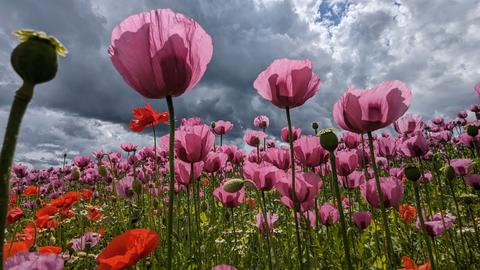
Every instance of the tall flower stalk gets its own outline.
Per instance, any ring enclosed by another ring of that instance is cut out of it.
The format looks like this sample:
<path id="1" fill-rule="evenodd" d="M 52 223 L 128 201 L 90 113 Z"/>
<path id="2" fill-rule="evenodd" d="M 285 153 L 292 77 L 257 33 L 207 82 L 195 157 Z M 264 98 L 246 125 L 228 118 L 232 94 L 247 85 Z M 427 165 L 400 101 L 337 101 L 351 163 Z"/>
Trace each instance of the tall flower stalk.
<path id="1" fill-rule="evenodd" d="M 290 114 L 290 110 L 287 106 L 286 110 L 286 114 L 288 126 L 289 135 L 288 139 L 290 148 L 291 168 L 292 182 L 292 186 L 293 208 L 293 214 L 295 225 L 297 245 L 297 249 L 300 269 L 303 269 L 303 263 L 300 232 L 299 226 L 299 222 L 297 218 L 297 210 L 299 210 L 299 205 L 296 194 L 295 171 L 295 160 L 293 146 L 293 139 L 292 141 L 293 136 L 291 120 Z"/>
<path id="2" fill-rule="evenodd" d="M 11 169 L 18 136 L 20 129 L 22 120 L 29 103 L 33 96 L 35 85 L 52 80 L 55 76 L 58 68 L 57 55 L 65 56 L 68 51 L 55 37 L 47 36 L 44 32 L 40 32 L 31 30 L 19 30 L 13 34 L 19 37 L 21 42 L 13 51 L 11 57 L 11 63 L 14 69 L 23 80 L 22 86 L 16 91 L 10 112 L 0 155 L 0 243 L 3 245 L 5 237 L 5 228 L 7 211 L 9 203 L 9 193 Z M 0 250 L 0 257 L 3 258 L 3 247 Z M 0 270 L 4 267 L 1 262 Z"/>
<path id="3" fill-rule="evenodd" d="M 347 266 L 348 270 L 353 270 L 350 254 L 349 241 L 346 227 L 345 216 L 343 210 L 342 202 L 338 185 L 338 179 L 336 169 L 336 160 L 334 152 L 338 145 L 338 139 L 333 130 L 328 129 L 319 132 L 320 137 L 320 141 L 323 148 L 329 151 L 329 156 L 331 167 L 331 172 L 332 176 L 331 183 L 334 194 L 336 198 L 337 206 L 340 218 L 340 227 L 342 239 L 344 245 L 344 249 Z"/>
<path id="4" fill-rule="evenodd" d="M 373 143 L 373 138 L 371 132 L 366 133 L 368 136 L 370 155 L 372 167 L 374 171 L 374 174 L 377 192 L 381 213 L 383 225 L 385 232 L 386 241 L 387 249 L 387 259 L 389 264 L 392 265 L 395 260 L 395 256 L 393 250 L 393 246 L 392 242 L 387 214 L 384 202 L 383 193 L 381 187 L 377 165 L 375 161 L 375 157 Z"/>

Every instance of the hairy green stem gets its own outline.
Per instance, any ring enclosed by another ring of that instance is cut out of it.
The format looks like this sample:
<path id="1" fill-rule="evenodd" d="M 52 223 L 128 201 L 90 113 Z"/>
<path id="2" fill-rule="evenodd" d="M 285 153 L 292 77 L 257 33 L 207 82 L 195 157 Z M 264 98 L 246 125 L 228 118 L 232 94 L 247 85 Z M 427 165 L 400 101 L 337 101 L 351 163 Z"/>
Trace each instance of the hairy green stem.
<path id="1" fill-rule="evenodd" d="M 172 269 L 173 253 L 172 239 L 173 235 L 173 226 L 174 191 L 175 176 L 174 157 L 174 146 L 175 126 L 173 101 L 171 96 L 167 96 L 166 99 L 168 108 L 169 116 L 169 127 L 170 131 L 169 138 L 169 172 L 170 176 L 169 189 L 168 217 L 167 226 L 167 269 L 170 270 Z"/>
<path id="2" fill-rule="evenodd" d="M 288 134 L 288 139 L 290 147 L 291 166 L 292 182 L 293 210 L 296 234 L 298 256 L 300 269 L 303 269 L 303 262 L 300 236 L 298 220 L 297 219 L 297 209 L 299 205 L 296 194 L 295 171 L 295 162 L 293 146 L 293 136 L 291 120 L 290 114 L 290 110 L 287 106 L 286 110 L 286 114 L 288 126 L 289 136 Z"/>
<path id="3" fill-rule="evenodd" d="M 370 154 L 372 167 L 374 171 L 377 193 L 381 210 L 381 214 L 385 233 L 387 248 L 387 260 L 389 265 L 390 265 L 389 269 L 394 269 L 394 265 L 395 257 L 393 251 L 393 247 L 390 232 L 389 224 L 385 207 L 383 195 L 380 182 L 378 169 L 376 163 L 374 152 L 373 142 L 373 138 L 371 132 L 367 132 L 369 144 Z"/>
<path id="4" fill-rule="evenodd" d="M 2 149 L 0 156 L 0 242 L 3 246 L 5 235 L 5 226 L 9 200 L 9 183 L 11 172 L 11 168 L 15 151 L 18 136 L 22 120 L 29 103 L 33 96 L 34 84 L 25 82 L 17 91 L 11 108 L 4 139 Z M 0 258 L 3 258 L 3 247 L 0 250 Z M 3 270 L 3 262 L 0 265 L 0 270 Z"/>

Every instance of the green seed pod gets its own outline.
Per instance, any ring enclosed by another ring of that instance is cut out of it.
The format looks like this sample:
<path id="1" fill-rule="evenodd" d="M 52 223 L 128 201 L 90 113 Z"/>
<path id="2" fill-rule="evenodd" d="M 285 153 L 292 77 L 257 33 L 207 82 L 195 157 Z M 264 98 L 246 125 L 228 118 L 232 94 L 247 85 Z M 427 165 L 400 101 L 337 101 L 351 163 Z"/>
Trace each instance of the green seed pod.
<path id="1" fill-rule="evenodd" d="M 419 169 L 415 166 L 411 165 L 404 168 L 404 171 L 406 178 L 412 181 L 418 181 L 419 178 L 420 180 L 421 174 L 421 173 Z"/>
<path id="2" fill-rule="evenodd" d="M 467 133 L 469 136 L 474 137 L 478 135 L 478 127 L 474 125 L 467 125 L 466 127 Z"/>
<path id="3" fill-rule="evenodd" d="M 320 130 L 317 134 L 317 136 L 321 138 L 320 139 L 321 146 L 325 149 L 329 151 L 333 151 L 337 148 L 338 144 L 338 138 L 334 132 L 334 128 L 330 128 L 328 129 Z"/>
<path id="4" fill-rule="evenodd" d="M 23 80 L 30 83 L 37 84 L 49 81 L 55 77 L 58 67 L 57 58 L 57 54 L 53 45 L 47 40 L 32 37 L 26 41 L 19 44 L 13 51 L 11 55 L 11 63 L 14 69 Z"/>
<path id="5" fill-rule="evenodd" d="M 317 122 L 313 122 L 312 124 L 312 128 L 315 130 L 316 130 L 320 127 L 319 126 Z"/>
<path id="6" fill-rule="evenodd" d="M 230 193 L 234 193 L 238 191 L 242 188 L 243 188 L 245 181 L 241 179 L 231 179 L 226 182 L 223 187 L 225 191 Z"/>
<path id="7" fill-rule="evenodd" d="M 71 179 L 75 181 L 79 180 L 80 176 L 80 170 L 77 166 L 73 166 L 71 174 Z"/>

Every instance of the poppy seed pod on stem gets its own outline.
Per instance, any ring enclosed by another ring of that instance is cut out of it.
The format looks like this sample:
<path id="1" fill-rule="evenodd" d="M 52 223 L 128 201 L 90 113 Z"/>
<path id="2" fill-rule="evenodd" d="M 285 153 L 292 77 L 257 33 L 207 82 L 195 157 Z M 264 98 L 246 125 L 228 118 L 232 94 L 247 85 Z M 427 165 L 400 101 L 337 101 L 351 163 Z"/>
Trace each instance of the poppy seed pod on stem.
<path id="1" fill-rule="evenodd" d="M 419 178 L 420 180 L 421 174 L 421 173 L 419 169 L 415 166 L 411 165 L 404 168 L 404 173 L 407 178 L 408 179 L 415 182 L 416 180 L 417 182 Z"/>
<path id="2" fill-rule="evenodd" d="M 468 125 L 466 126 L 467 134 L 472 137 L 476 137 L 478 134 L 478 127 L 474 125 Z"/>
<path id="3" fill-rule="evenodd" d="M 334 132 L 335 130 L 332 128 L 328 128 L 330 129 L 325 129 L 318 132 L 317 135 L 320 139 L 321 146 L 325 149 L 329 151 L 333 151 L 337 148 L 338 144 L 338 138 Z"/>
<path id="4" fill-rule="evenodd" d="M 36 84 L 45 82 L 54 78 L 57 70 L 57 54 L 61 55 L 65 55 L 67 51 L 58 40 L 41 32 L 30 30 L 21 30 L 13 33 L 19 37 L 21 42 L 13 51 L 11 57 L 11 62 L 14 69 L 23 80 L 23 84 L 16 92 L 10 112 L 0 157 L 0 243 L 4 243 L 5 225 L 7 212 L 10 174 L 18 136 L 23 116 L 29 103 L 33 96 L 33 91 Z M 3 257 L 3 248 L 0 251 L 0 257 Z M 3 262 L 0 266 L 0 270 L 3 270 Z"/>

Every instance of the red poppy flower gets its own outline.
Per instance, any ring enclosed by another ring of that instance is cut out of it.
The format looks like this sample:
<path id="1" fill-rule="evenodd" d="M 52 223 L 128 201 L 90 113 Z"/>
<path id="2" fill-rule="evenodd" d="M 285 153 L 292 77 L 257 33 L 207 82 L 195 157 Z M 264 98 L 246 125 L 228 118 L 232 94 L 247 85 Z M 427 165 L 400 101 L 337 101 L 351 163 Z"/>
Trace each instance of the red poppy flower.
<path id="1" fill-rule="evenodd" d="M 12 224 L 16 222 L 18 220 L 24 216 L 24 214 L 23 210 L 19 207 L 15 207 L 10 209 L 7 214 L 7 224 Z"/>
<path id="2" fill-rule="evenodd" d="M 9 197 L 9 205 L 11 206 L 15 206 L 17 202 L 17 198 L 15 194 L 10 194 Z"/>
<path id="3" fill-rule="evenodd" d="M 155 249 L 159 242 L 159 238 L 156 233 L 147 229 L 142 228 L 140 229 L 135 229 L 127 231 L 120 235 L 113 238 L 103 251 L 98 255 L 96 260 L 100 263 L 96 270 L 115 270 L 124 269 L 133 265 L 142 258 L 146 256 Z"/>
<path id="4" fill-rule="evenodd" d="M 49 216 L 45 215 L 35 219 L 35 223 L 37 227 L 42 229 L 47 228 L 56 228 L 58 225 L 58 221 L 54 219 L 51 219 Z"/>
<path id="5" fill-rule="evenodd" d="M 135 119 L 131 120 L 129 127 L 132 131 L 137 132 L 142 132 L 145 128 L 161 123 L 168 123 L 168 112 L 159 113 L 153 109 L 149 103 L 147 103 L 144 108 L 134 108 L 132 112 Z"/>
<path id="6" fill-rule="evenodd" d="M 61 247 L 55 246 L 45 246 L 41 247 L 38 247 L 37 250 L 40 254 L 59 254 L 61 251 Z"/>
<path id="7" fill-rule="evenodd" d="M 39 190 L 40 189 L 36 186 L 32 185 L 24 189 L 23 194 L 25 196 L 34 196 L 38 194 Z"/>
<path id="8" fill-rule="evenodd" d="M 100 220 L 103 216 L 103 215 L 99 206 L 88 206 L 88 220 L 92 221 L 96 221 Z"/>
<path id="9" fill-rule="evenodd" d="M 58 208 L 55 207 L 50 205 L 48 205 L 38 210 L 35 214 L 35 216 L 37 219 L 43 216 L 48 216 L 46 217 L 53 216 L 58 212 Z"/>
<path id="10" fill-rule="evenodd" d="M 404 267 L 405 268 L 399 269 L 402 270 L 430 270 L 430 262 L 428 262 L 422 265 L 418 266 L 416 265 L 414 261 L 413 261 L 407 256 L 403 256 L 402 259 Z"/>
<path id="11" fill-rule="evenodd" d="M 32 240 L 27 240 L 23 241 L 13 242 L 8 241 L 4 244 L 3 251 L 3 261 L 19 252 L 28 251 L 31 246 L 32 246 L 34 241 Z"/>
<path id="12" fill-rule="evenodd" d="M 399 212 L 402 219 L 407 223 L 408 223 L 412 222 L 415 216 L 416 212 L 416 208 L 413 206 L 405 204 L 403 204 L 399 206 Z"/>

